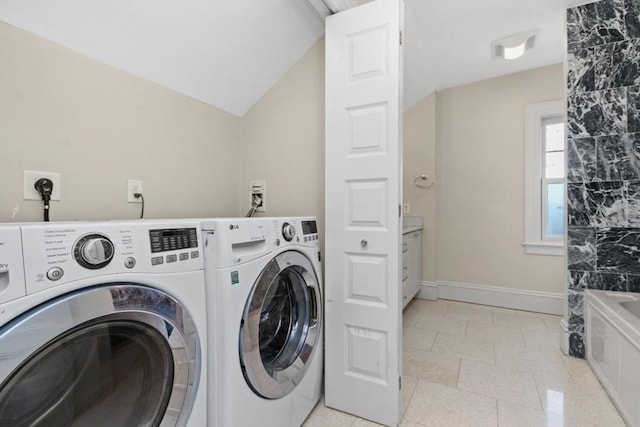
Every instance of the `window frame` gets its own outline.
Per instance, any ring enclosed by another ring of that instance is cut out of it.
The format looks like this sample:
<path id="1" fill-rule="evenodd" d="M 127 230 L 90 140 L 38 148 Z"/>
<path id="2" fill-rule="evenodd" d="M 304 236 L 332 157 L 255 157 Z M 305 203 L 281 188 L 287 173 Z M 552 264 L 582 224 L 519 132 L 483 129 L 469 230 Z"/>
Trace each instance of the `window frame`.
<path id="1" fill-rule="evenodd" d="M 525 106 L 525 195 L 524 241 L 523 245 L 527 254 L 560 256 L 564 255 L 565 240 L 564 236 L 559 239 L 547 239 L 543 238 L 546 228 L 546 200 L 542 199 L 545 192 L 542 186 L 552 182 L 561 182 L 565 184 L 565 210 L 566 208 L 566 178 L 545 178 L 544 173 L 544 155 L 543 120 L 555 116 L 561 116 L 566 123 L 565 105 L 561 99 L 547 102 L 529 104 Z M 566 165 L 566 131 L 565 133 L 564 151 Z M 566 234 L 566 219 L 565 221 L 565 236 Z"/>

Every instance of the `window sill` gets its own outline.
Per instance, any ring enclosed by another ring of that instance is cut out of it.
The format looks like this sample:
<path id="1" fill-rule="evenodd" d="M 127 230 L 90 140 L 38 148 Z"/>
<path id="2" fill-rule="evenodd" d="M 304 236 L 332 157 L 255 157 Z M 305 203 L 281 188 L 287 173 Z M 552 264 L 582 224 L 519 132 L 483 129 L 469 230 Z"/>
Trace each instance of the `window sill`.
<path id="1" fill-rule="evenodd" d="M 535 255 L 563 256 L 564 256 L 565 252 L 565 246 L 563 242 L 526 242 L 522 244 L 525 248 L 525 253 Z"/>

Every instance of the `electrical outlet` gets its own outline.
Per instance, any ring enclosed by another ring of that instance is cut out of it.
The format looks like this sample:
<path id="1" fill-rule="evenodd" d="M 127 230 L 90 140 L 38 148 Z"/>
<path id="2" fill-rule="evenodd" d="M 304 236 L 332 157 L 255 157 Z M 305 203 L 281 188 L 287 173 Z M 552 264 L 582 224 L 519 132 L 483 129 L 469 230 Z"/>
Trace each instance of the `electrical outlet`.
<path id="1" fill-rule="evenodd" d="M 24 170 L 23 189 L 23 200 L 42 200 L 42 196 L 35 188 L 35 182 L 42 178 L 50 179 L 53 183 L 53 187 L 51 197 L 52 202 L 61 200 L 61 174 L 49 172 L 35 171 Z"/>
<path id="2" fill-rule="evenodd" d="M 139 180 L 129 179 L 128 182 L 128 190 L 127 195 L 129 203 L 142 203 L 142 198 L 140 197 L 136 198 L 133 194 L 138 193 L 143 194 L 143 181 Z"/>
<path id="3" fill-rule="evenodd" d="M 403 206 L 403 214 L 409 214 L 410 212 L 410 203 L 404 203 Z"/>
<path id="4" fill-rule="evenodd" d="M 266 212 L 266 198 L 265 200 L 266 192 L 266 180 L 251 180 L 250 183 L 250 197 L 249 202 L 251 207 L 255 195 L 261 198 L 261 202 L 255 211 L 260 212 Z"/>

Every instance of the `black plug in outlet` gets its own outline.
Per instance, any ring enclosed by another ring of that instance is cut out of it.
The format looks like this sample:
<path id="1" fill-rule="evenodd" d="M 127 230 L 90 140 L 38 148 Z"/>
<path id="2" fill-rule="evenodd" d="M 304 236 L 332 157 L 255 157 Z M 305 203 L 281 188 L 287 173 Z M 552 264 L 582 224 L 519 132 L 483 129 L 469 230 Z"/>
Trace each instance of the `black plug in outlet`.
<path id="1" fill-rule="evenodd" d="M 53 191 L 53 183 L 50 179 L 46 178 L 40 178 L 34 183 L 34 187 L 41 195 L 43 201 L 48 201 L 51 199 L 51 195 Z"/>
<path id="2" fill-rule="evenodd" d="M 49 221 L 49 203 L 53 189 L 53 183 L 51 179 L 45 178 L 40 178 L 34 183 L 34 187 L 40 194 L 42 198 L 44 205 L 44 221 L 47 222 Z"/>

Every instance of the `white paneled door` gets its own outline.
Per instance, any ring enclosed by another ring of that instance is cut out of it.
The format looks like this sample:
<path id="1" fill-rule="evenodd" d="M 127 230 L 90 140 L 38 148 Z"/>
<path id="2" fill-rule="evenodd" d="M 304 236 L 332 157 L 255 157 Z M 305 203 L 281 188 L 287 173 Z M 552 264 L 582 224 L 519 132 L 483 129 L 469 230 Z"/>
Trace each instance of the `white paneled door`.
<path id="1" fill-rule="evenodd" d="M 328 17 L 326 23 L 326 195 L 325 296 L 326 324 L 325 400 L 327 406 L 390 426 L 398 425 L 401 416 L 401 312 L 402 302 L 400 266 L 401 228 L 400 208 L 401 192 L 401 8 L 401 0 L 376 0 L 370 3 Z"/>

